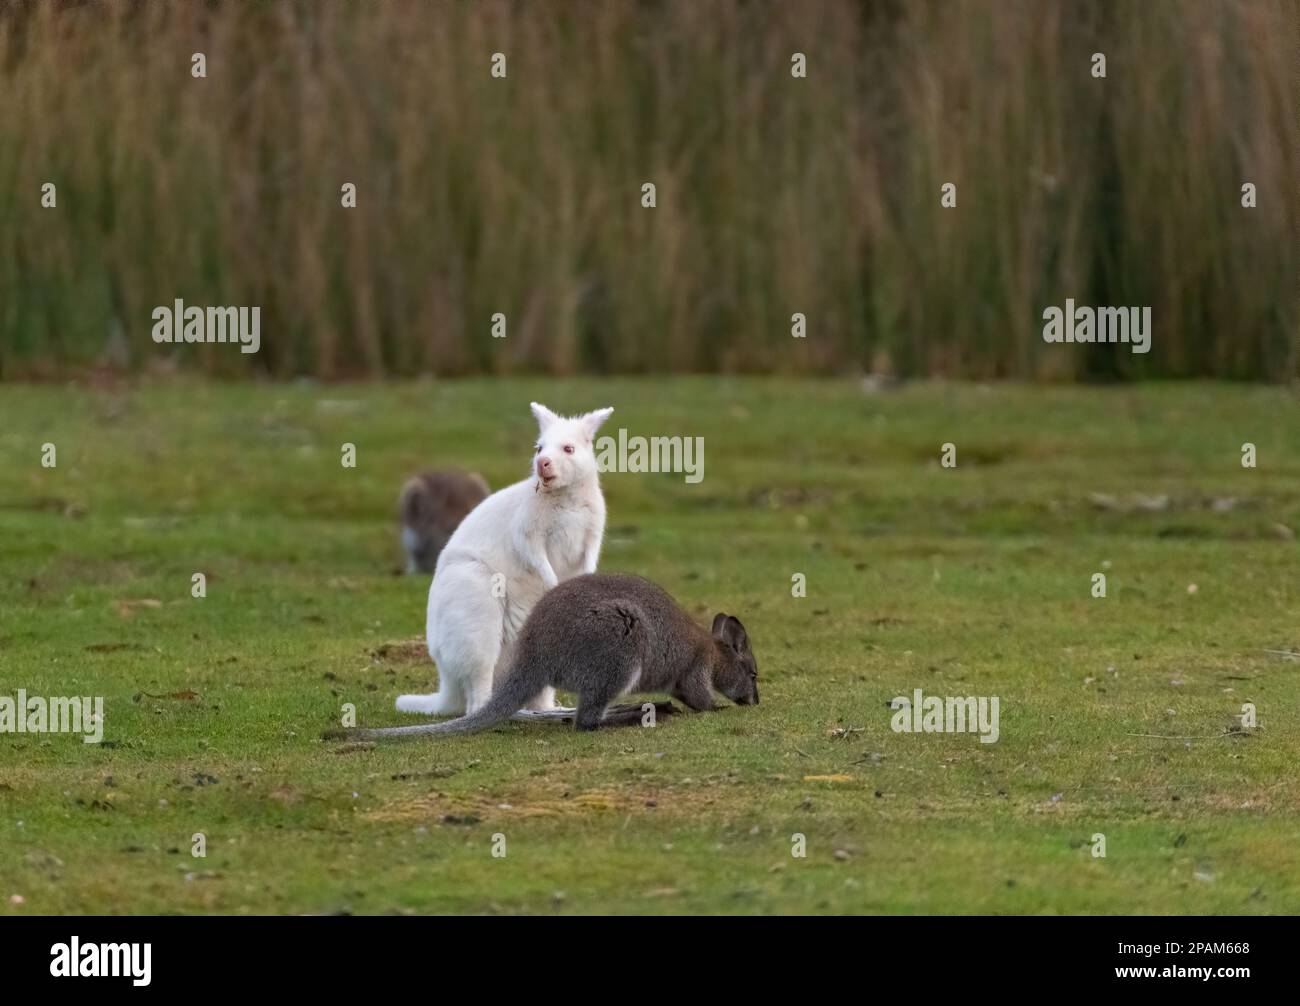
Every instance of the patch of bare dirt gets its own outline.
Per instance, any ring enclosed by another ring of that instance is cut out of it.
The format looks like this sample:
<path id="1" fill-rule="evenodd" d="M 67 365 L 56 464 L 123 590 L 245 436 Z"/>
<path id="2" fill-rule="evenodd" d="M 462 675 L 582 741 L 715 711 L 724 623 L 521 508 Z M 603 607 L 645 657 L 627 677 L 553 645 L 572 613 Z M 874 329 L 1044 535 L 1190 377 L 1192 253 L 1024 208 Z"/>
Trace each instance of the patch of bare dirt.
<path id="1" fill-rule="evenodd" d="M 376 661 L 401 664 L 420 663 L 427 663 L 429 659 L 426 643 L 424 637 L 415 637 L 410 639 L 384 642 L 374 649 L 371 653 L 371 657 Z"/>

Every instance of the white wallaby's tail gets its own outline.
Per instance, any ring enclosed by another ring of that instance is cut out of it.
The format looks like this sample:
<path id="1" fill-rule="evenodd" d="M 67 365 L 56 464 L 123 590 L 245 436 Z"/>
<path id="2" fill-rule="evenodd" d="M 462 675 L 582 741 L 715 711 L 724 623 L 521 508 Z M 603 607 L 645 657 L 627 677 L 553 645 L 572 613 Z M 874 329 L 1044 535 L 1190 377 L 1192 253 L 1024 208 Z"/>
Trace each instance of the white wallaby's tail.
<path id="1" fill-rule="evenodd" d="M 403 712 L 428 715 L 463 715 L 466 711 L 465 693 L 449 675 L 440 680 L 439 692 L 431 694 L 408 694 L 399 696 L 396 701 L 396 710 Z"/>
<path id="2" fill-rule="evenodd" d="M 438 715 L 446 713 L 442 708 L 444 696 L 435 693 L 426 695 L 418 694 L 401 695 L 396 700 L 396 709 L 401 712 Z"/>

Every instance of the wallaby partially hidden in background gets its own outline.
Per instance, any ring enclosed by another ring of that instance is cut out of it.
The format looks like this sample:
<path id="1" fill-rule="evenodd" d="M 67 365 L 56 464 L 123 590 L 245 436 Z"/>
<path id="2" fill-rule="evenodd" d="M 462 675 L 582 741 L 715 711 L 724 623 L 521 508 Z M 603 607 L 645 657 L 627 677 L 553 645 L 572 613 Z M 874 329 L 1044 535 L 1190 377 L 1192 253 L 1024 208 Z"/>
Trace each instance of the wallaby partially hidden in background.
<path id="1" fill-rule="evenodd" d="M 426 633 L 428 649 L 438 668 L 439 691 L 432 695 L 403 695 L 396 700 L 397 710 L 430 714 L 457 715 L 482 709 L 493 692 L 493 683 L 530 611 L 546 592 L 573 576 L 596 571 L 606 518 L 593 445 L 595 432 L 614 410 L 606 408 L 574 418 L 562 418 L 540 404 L 531 403 L 540 430 L 530 477 L 490 495 L 457 526 L 438 559 L 428 601 Z M 541 686 L 522 703 L 529 709 L 554 709 L 554 690 Z"/>
<path id="2" fill-rule="evenodd" d="M 630 575 L 596 574 L 576 577 L 552 589 L 534 607 L 516 641 L 513 657 L 486 705 L 467 716 L 444 723 L 347 732 L 357 739 L 472 733 L 514 716 L 540 689 L 564 689 L 578 694 L 575 729 L 588 730 L 598 728 L 611 701 L 628 692 L 666 692 L 695 710 L 714 710 L 714 689 L 740 705 L 758 704 L 757 668 L 744 627 L 736 617 L 718 613 L 709 632 L 695 623 L 667 592 L 646 579 Z"/>
<path id="3" fill-rule="evenodd" d="M 406 573 L 433 573 L 439 555 L 455 530 L 467 514 L 490 494 L 490 487 L 480 474 L 454 470 L 444 470 L 424 473 L 412 477 L 405 483 L 399 496 L 398 509 L 402 546 L 406 556 Z"/>

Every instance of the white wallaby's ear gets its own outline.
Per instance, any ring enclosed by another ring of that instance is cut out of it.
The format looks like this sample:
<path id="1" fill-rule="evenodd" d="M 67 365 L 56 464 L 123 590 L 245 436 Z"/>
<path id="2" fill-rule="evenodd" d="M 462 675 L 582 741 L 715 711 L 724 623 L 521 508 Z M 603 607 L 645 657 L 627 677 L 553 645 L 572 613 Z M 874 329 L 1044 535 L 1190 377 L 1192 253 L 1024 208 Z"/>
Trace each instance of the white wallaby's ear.
<path id="1" fill-rule="evenodd" d="M 612 407 L 607 407 L 583 415 L 580 420 L 589 437 L 594 438 L 595 434 L 600 427 L 609 417 L 614 411 Z"/>
<path id="2" fill-rule="evenodd" d="M 530 404 L 531 410 L 539 425 L 539 428 L 543 431 L 555 422 L 559 421 L 560 417 L 545 406 L 536 402 Z"/>

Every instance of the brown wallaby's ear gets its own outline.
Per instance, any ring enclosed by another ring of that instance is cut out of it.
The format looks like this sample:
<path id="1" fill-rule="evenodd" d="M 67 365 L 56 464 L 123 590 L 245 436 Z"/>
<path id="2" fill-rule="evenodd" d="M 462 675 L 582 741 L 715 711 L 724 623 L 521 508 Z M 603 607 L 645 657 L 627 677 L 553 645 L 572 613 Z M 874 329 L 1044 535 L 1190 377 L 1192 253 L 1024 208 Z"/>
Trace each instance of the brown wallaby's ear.
<path id="1" fill-rule="evenodd" d="M 741 622 L 733 616 L 727 616 L 723 626 L 722 635 L 723 640 L 733 647 L 738 653 L 744 653 L 748 651 L 747 634 Z"/>
<path id="2" fill-rule="evenodd" d="M 712 624 L 711 635 L 720 640 L 724 639 L 723 628 L 729 616 L 721 612 L 716 614 Z"/>

